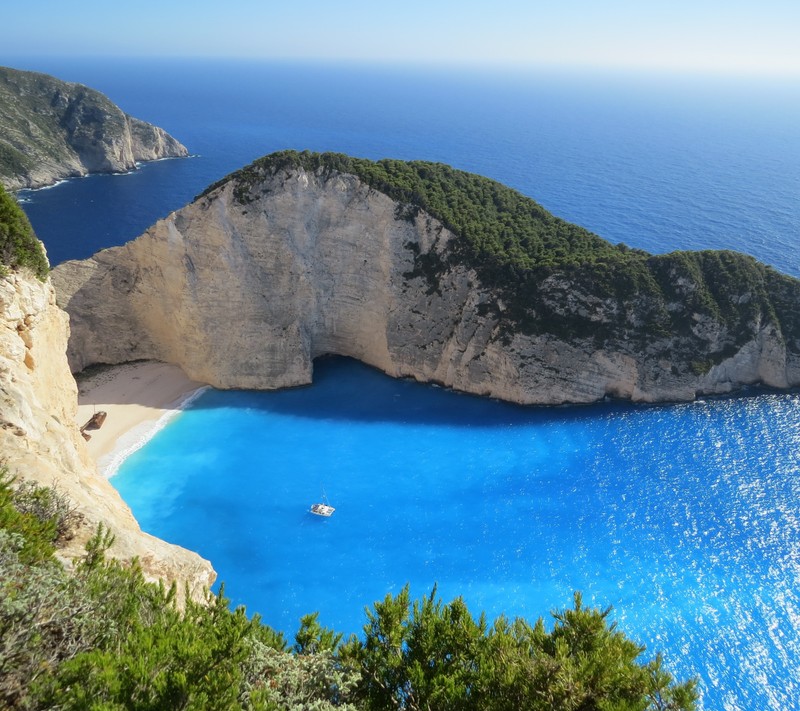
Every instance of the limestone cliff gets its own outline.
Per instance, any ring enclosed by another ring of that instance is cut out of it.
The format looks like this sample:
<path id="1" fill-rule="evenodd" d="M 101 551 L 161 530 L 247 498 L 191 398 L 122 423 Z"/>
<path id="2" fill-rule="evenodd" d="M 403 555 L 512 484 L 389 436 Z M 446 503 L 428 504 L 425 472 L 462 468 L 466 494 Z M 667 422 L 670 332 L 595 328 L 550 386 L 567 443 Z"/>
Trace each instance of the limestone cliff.
<path id="1" fill-rule="evenodd" d="M 137 162 L 188 155 L 187 149 L 162 129 L 128 115 L 99 92 L 78 84 L 64 82 L 44 74 L 0 67 L 0 181 L 7 189 L 32 188 L 53 184 L 60 179 L 98 172 L 111 173 L 133 171 Z"/>
<path id="2" fill-rule="evenodd" d="M 71 316 L 70 365 L 76 371 L 94 363 L 117 363 L 146 358 L 179 364 L 190 377 L 222 388 L 277 388 L 310 382 L 313 359 L 323 354 L 349 355 L 395 376 L 407 376 L 513 402 L 546 404 L 592 402 L 609 395 L 639 401 L 687 400 L 701 393 L 724 393 L 754 382 L 782 388 L 800 383 L 800 283 L 743 256 L 729 253 L 680 253 L 656 257 L 614 246 L 546 214 L 540 207 L 448 168 L 446 173 L 466 187 L 450 202 L 470 211 L 462 195 L 484 193 L 497 208 L 498 224 L 510 224 L 525 209 L 545 225 L 543 245 L 533 243 L 517 262 L 481 252 L 484 236 L 468 225 L 462 234 L 422 207 L 449 187 L 409 182 L 401 201 L 373 175 L 381 165 L 295 153 L 262 160 L 219 184 L 127 245 L 98 252 L 92 259 L 60 265 L 52 275 L 60 302 Z M 412 164 L 413 176 L 438 175 L 436 165 Z M 501 228 L 499 240 L 512 244 Z M 398 169 L 407 178 L 408 163 Z"/>
<path id="3" fill-rule="evenodd" d="M 43 282 L 22 270 L 0 277 L 0 461 L 17 478 L 34 480 L 44 486 L 54 484 L 74 503 L 83 520 L 74 539 L 59 553 L 67 562 L 82 553 L 84 544 L 101 521 L 117 536 L 111 554 L 126 560 L 138 556 L 147 577 L 179 582 L 179 587 L 188 582 L 195 597 L 214 581 L 214 573 L 209 563 L 193 553 L 155 538 L 142 532 L 127 506 L 107 480 L 98 475 L 94 463 L 90 461 L 76 425 L 77 389 L 65 357 L 68 334 L 68 317 L 56 306 L 54 291 L 49 281 Z"/>

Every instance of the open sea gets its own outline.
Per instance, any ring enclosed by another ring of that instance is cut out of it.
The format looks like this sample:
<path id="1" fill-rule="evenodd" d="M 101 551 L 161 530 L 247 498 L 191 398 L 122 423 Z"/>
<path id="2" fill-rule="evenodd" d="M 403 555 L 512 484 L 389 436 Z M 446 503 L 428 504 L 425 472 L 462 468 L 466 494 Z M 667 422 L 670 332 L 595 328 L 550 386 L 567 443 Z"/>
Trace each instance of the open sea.
<path id="1" fill-rule="evenodd" d="M 570 605 L 574 589 L 598 607 L 612 606 L 619 625 L 680 677 L 698 676 L 705 709 L 782 710 L 800 706 L 800 394 L 752 391 L 744 397 L 649 407 L 617 403 L 565 408 L 522 408 L 389 378 L 352 361 L 332 358 L 317 362 L 313 386 L 273 393 L 207 391 L 124 464 L 113 480 L 146 531 L 193 549 L 211 560 L 232 599 L 291 637 L 301 615 L 318 609 L 322 623 L 347 633 L 361 630 L 364 607 L 409 583 L 418 597 L 436 585 L 446 601 L 461 594 L 475 614 L 537 617 Z M 267 153 L 287 148 L 345 152 L 364 157 L 437 160 L 502 181 L 541 202 L 547 209 L 608 239 L 655 252 L 702 248 L 743 250 L 791 275 L 800 276 L 800 82 L 663 76 L 490 72 L 334 65 L 190 61 L 1 59 L 8 66 L 43 71 L 100 89 L 130 114 L 162 126 L 187 145 L 193 158 L 152 163 L 126 176 L 94 176 L 18 195 L 54 264 L 123 243 L 224 175 Z M 330 520 L 315 518 L 306 509 L 324 493 L 337 510 Z"/>

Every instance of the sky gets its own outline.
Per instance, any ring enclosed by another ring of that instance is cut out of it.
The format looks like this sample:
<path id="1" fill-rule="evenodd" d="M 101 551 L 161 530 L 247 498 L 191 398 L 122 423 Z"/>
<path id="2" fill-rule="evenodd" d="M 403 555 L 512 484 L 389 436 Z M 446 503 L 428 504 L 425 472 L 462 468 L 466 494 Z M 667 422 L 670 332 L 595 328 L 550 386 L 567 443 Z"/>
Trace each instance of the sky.
<path id="1" fill-rule="evenodd" d="M 216 57 L 430 64 L 654 70 L 800 77 L 800 0 L 481 0 L 138 0 L 126 4 L 107 0 L 25 0 L 6 10 L 0 32 L 0 56 L 101 56 Z"/>

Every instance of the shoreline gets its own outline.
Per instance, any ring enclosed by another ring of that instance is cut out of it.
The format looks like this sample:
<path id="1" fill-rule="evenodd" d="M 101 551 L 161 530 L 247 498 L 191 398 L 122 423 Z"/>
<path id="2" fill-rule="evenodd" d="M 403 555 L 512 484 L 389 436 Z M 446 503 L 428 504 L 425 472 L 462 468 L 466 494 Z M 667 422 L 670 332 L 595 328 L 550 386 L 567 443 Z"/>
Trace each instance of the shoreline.
<path id="1" fill-rule="evenodd" d="M 77 175 L 69 175 L 62 177 L 54 178 L 52 182 L 42 184 L 33 186 L 22 186 L 17 188 L 5 189 L 14 195 L 22 203 L 31 201 L 28 199 L 20 199 L 19 194 L 23 192 L 28 192 L 33 193 L 51 189 L 76 180 L 80 180 L 96 176 L 104 176 L 108 177 L 121 176 L 128 176 L 136 173 L 150 164 L 165 161 L 200 157 L 200 154 L 194 153 L 183 156 L 164 156 L 160 158 L 134 161 L 134 167 L 128 170 L 122 171 L 91 171 Z"/>
<path id="2" fill-rule="evenodd" d="M 78 407 L 75 424 L 80 428 L 86 424 L 95 412 L 104 411 L 108 415 L 100 429 L 85 431 L 91 437 L 86 443 L 89 454 L 95 463 L 101 476 L 108 479 L 115 474 L 125 459 L 142 447 L 177 415 L 207 390 L 209 386 L 190 379 L 178 366 L 152 361 L 145 361 L 105 367 L 87 375 L 79 374 L 76 379 L 78 387 Z"/>

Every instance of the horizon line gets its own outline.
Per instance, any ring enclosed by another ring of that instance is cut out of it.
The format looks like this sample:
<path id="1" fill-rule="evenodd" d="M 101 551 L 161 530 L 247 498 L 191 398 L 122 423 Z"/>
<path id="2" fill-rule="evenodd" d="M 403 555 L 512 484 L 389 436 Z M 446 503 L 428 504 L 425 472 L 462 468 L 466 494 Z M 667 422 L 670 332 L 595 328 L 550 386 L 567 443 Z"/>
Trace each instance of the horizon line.
<path id="1" fill-rule="evenodd" d="M 592 63 L 528 60 L 514 62 L 506 60 L 488 61 L 479 61 L 468 59 L 438 59 L 339 57 L 311 56 L 307 57 L 266 55 L 202 54 L 167 54 L 103 53 L 89 52 L 80 54 L 40 53 L 10 53 L 0 60 L 0 65 L 7 66 L 6 59 L 23 61 L 50 60 L 107 60 L 179 62 L 184 61 L 217 61 L 225 63 L 258 63 L 368 67 L 378 69 L 398 68 L 419 69 L 464 70 L 491 72 L 507 71 L 520 72 L 546 72 L 595 75 L 600 74 L 702 78 L 740 79 L 800 80 L 800 66 L 788 68 L 762 67 L 737 67 L 668 65 L 664 64 L 640 65 L 617 63 Z"/>

